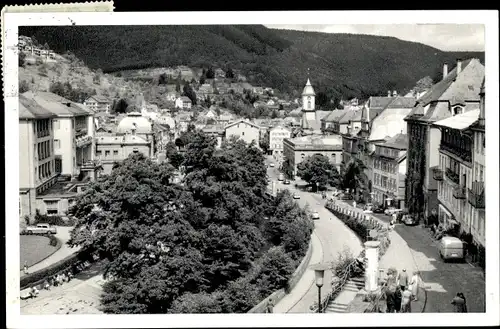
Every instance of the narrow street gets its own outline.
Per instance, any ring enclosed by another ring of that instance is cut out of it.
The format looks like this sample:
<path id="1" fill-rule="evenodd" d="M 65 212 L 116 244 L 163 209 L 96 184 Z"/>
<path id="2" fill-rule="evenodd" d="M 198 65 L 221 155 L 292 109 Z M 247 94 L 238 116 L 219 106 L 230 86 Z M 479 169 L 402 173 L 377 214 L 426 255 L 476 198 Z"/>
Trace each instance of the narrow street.
<path id="1" fill-rule="evenodd" d="M 452 298 L 459 292 L 463 292 L 467 300 L 468 312 L 484 312 L 485 308 L 485 282 L 484 275 L 481 269 L 467 263 L 446 263 L 439 257 L 438 241 L 431 238 L 431 234 L 429 230 L 421 226 L 408 226 L 404 224 L 397 224 L 395 230 L 407 243 L 411 251 L 414 261 L 417 266 L 426 285 L 430 286 L 427 290 L 427 304 L 425 310 L 426 313 L 442 313 L 453 312 Z M 391 218 L 383 214 L 370 214 L 388 223 Z"/>
<path id="2" fill-rule="evenodd" d="M 321 242 L 323 254 L 322 263 L 330 263 L 338 259 L 338 255 L 346 248 L 356 257 L 363 248 L 362 244 L 356 235 L 346 226 L 339 220 L 334 217 L 324 206 L 325 201 L 321 199 L 321 195 L 297 190 L 294 186 L 295 182 L 291 181 L 290 185 L 285 185 L 277 180 L 279 173 L 278 169 L 272 167 L 268 169 L 268 174 L 271 179 L 277 182 L 279 189 L 288 188 L 292 193 L 296 193 L 301 196 L 297 201 L 300 206 L 309 205 L 311 210 L 318 212 L 320 219 L 315 221 L 315 233 Z M 309 290 L 296 305 L 291 308 L 287 313 L 308 313 L 312 311 L 308 308 L 317 300 L 317 288 L 313 283 Z M 331 285 L 332 275 L 331 271 L 325 271 L 325 283 L 321 291 L 323 296 L 331 291 Z"/>

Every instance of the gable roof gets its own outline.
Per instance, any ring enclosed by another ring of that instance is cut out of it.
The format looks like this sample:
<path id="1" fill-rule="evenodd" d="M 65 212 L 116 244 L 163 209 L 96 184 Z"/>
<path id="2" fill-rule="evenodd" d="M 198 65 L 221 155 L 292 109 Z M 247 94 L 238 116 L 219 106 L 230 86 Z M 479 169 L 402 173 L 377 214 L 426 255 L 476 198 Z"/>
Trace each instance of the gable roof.
<path id="1" fill-rule="evenodd" d="M 376 144 L 380 146 L 395 148 L 397 149 L 404 150 L 408 148 L 408 138 L 407 134 L 398 134 L 394 136 L 385 140 L 385 142 L 379 143 Z"/>
<path id="2" fill-rule="evenodd" d="M 341 123 L 342 124 L 346 124 L 350 122 L 351 121 L 361 121 L 361 111 L 355 110 L 349 110 L 342 116 L 338 117 L 337 122 Z"/>
<path id="3" fill-rule="evenodd" d="M 103 96 L 99 95 L 93 95 L 86 99 L 85 102 L 87 102 L 92 99 L 100 103 L 107 103 L 111 101 L 107 98 Z"/>
<path id="4" fill-rule="evenodd" d="M 32 100 L 45 109 L 59 117 L 69 117 L 80 116 L 92 114 L 94 112 L 90 110 L 83 105 L 73 102 L 58 95 L 48 92 L 39 92 L 33 93 L 32 91 L 28 91 L 21 95 L 23 95 L 27 98 Z"/>
<path id="5" fill-rule="evenodd" d="M 225 130 L 237 124 L 242 123 L 252 126 L 255 128 L 260 129 L 260 127 L 256 124 L 253 123 L 246 120 L 241 119 L 239 120 L 238 120 L 225 126 L 224 128 Z"/>
<path id="6" fill-rule="evenodd" d="M 484 67 L 478 59 L 472 58 L 462 62 L 462 67 L 461 71 L 457 76 L 457 69 L 456 67 L 443 79 L 432 86 L 430 90 L 418 99 L 415 107 L 408 115 L 405 119 L 417 119 L 423 121 L 435 121 L 446 117 L 450 115 L 449 110 L 449 105 L 453 105 L 453 103 L 461 103 L 466 105 L 472 101 L 479 102 L 480 86 L 484 77 Z M 424 108 L 430 104 L 427 112 Z M 442 102 L 443 104 L 436 104 L 436 102 Z"/>
<path id="7" fill-rule="evenodd" d="M 27 98 L 25 95 L 21 94 L 19 97 L 19 119 L 42 119 L 54 117 L 56 116 L 52 113 L 39 105 L 32 99 Z"/>
<path id="8" fill-rule="evenodd" d="M 192 102 L 191 99 L 186 96 L 181 96 L 180 99 L 184 102 Z"/>
<path id="9" fill-rule="evenodd" d="M 327 122 L 337 122 L 337 120 L 341 117 L 346 114 L 346 111 L 344 110 L 332 110 L 334 111 L 330 111 L 330 113 L 322 119 L 322 121 Z"/>

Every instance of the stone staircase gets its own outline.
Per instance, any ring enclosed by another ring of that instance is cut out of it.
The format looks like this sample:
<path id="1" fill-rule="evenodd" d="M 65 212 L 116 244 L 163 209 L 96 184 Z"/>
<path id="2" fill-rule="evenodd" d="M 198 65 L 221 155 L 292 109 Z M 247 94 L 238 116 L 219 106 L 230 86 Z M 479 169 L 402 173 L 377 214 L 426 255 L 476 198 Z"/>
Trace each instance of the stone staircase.
<path id="1" fill-rule="evenodd" d="M 358 278 L 353 278 L 348 281 L 342 290 L 341 294 L 349 294 L 353 298 L 356 296 L 360 289 L 363 289 L 365 285 L 365 280 L 361 277 L 356 277 Z M 335 300 L 331 300 L 326 308 L 325 313 L 346 313 L 350 302 L 346 303 L 342 303 L 340 300 L 340 294 Z"/>

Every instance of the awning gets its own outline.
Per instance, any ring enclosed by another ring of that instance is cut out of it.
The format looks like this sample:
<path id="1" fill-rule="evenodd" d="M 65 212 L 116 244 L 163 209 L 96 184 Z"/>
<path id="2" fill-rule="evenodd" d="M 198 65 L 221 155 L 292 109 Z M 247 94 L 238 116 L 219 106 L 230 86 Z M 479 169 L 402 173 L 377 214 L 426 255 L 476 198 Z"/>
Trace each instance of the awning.
<path id="1" fill-rule="evenodd" d="M 462 130 L 466 129 L 478 120 L 480 111 L 479 109 L 475 109 L 461 114 L 455 115 L 445 119 L 435 122 L 434 125 L 453 129 Z"/>

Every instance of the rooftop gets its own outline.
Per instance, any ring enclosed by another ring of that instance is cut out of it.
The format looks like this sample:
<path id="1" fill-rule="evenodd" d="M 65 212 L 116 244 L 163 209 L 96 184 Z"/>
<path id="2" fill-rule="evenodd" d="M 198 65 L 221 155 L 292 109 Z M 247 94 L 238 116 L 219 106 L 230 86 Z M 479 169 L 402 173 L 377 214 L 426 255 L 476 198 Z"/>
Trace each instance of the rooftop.
<path id="1" fill-rule="evenodd" d="M 474 123 L 479 119 L 480 109 L 476 109 L 460 114 L 435 122 L 434 125 L 448 128 L 460 130 L 464 130 L 470 127 Z"/>
<path id="2" fill-rule="evenodd" d="M 79 104 L 71 101 L 60 96 L 49 92 L 36 92 L 28 91 L 22 94 L 25 98 L 29 99 L 36 103 L 41 107 L 59 117 L 67 117 L 82 116 L 86 115 L 93 114 L 93 111 L 89 110 L 83 104 Z"/>
<path id="3" fill-rule="evenodd" d="M 55 117 L 53 113 L 47 110 L 39 105 L 33 100 L 28 98 L 22 94 L 19 97 L 19 119 L 41 119 Z"/>
<path id="4" fill-rule="evenodd" d="M 116 135 L 114 136 L 100 136 L 95 138 L 96 142 L 96 144 L 150 144 L 150 142 L 139 136 L 135 135 Z"/>
<path id="5" fill-rule="evenodd" d="M 76 180 L 66 181 L 58 181 L 53 185 L 49 188 L 41 193 L 37 193 L 37 197 L 59 197 L 63 196 L 65 197 L 72 196 L 76 196 L 78 193 L 78 187 L 90 183 L 88 178 L 81 181 Z"/>
<path id="6" fill-rule="evenodd" d="M 379 143 L 377 143 L 377 145 L 385 147 L 396 148 L 396 149 L 405 150 L 408 148 L 408 138 L 407 134 L 398 134 L 385 140 L 385 142 Z"/>
<path id="7" fill-rule="evenodd" d="M 290 139 L 286 139 L 286 141 L 292 144 L 297 150 L 311 148 L 315 149 L 342 150 L 342 137 L 337 135 L 323 136 L 311 135 L 313 136 L 308 136 L 298 137 Z"/>

